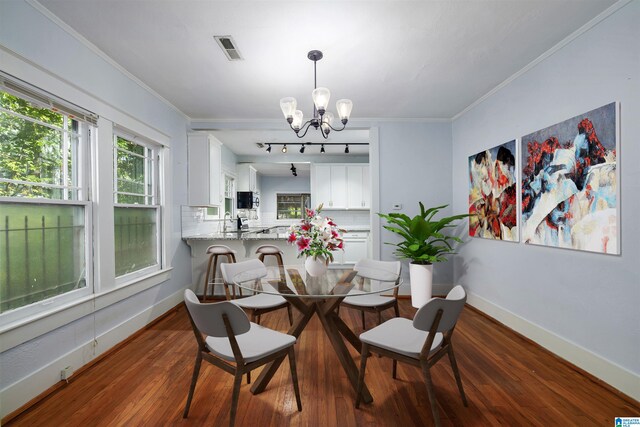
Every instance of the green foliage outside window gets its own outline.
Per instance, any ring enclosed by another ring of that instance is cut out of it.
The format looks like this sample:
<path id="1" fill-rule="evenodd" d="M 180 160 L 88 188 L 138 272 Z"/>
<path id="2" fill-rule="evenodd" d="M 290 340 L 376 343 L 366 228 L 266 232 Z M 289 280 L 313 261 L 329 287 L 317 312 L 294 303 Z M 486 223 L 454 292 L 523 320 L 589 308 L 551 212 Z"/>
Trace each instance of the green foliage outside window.
<path id="1" fill-rule="evenodd" d="M 73 163 L 71 153 L 71 146 L 77 143 L 78 122 L 49 109 L 34 106 L 27 101 L 4 92 L 0 91 L 0 134 L 0 178 L 15 181 L 24 181 L 23 183 L 0 181 L 0 196 L 9 197 L 40 197 L 58 199 L 64 199 L 64 189 L 39 186 L 36 184 L 41 183 L 70 187 Z M 64 152 L 65 134 L 68 139 L 68 152 Z M 65 158 L 68 170 L 64 172 Z"/>

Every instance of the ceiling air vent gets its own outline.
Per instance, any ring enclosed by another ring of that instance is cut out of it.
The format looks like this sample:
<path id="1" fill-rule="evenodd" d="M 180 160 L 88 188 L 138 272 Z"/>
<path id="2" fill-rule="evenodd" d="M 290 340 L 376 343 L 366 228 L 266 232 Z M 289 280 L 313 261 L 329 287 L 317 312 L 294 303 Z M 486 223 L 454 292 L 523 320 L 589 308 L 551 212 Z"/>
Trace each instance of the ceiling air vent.
<path id="1" fill-rule="evenodd" d="M 226 56 L 230 61 L 234 61 L 243 60 L 239 51 L 236 46 L 235 42 L 231 36 L 214 36 L 214 38 L 223 51 Z"/>

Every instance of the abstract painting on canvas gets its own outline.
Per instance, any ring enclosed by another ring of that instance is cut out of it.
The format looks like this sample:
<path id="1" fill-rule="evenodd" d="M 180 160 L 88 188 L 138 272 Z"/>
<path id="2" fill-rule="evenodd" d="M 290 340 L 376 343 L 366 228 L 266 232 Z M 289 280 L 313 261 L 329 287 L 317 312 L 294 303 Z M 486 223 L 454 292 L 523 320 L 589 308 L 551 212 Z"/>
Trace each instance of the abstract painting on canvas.
<path id="1" fill-rule="evenodd" d="M 513 140 L 488 150 L 483 151 L 469 157 L 469 215 L 469 236 L 510 241 L 518 241 L 517 208 L 515 150 L 517 141 Z"/>
<path id="2" fill-rule="evenodd" d="M 611 254 L 619 254 L 619 188 L 617 168 L 618 142 L 617 122 L 618 112 L 616 103 L 611 103 L 523 137 L 521 142 L 522 166 L 521 192 L 522 196 L 522 238 L 525 243 Z"/>

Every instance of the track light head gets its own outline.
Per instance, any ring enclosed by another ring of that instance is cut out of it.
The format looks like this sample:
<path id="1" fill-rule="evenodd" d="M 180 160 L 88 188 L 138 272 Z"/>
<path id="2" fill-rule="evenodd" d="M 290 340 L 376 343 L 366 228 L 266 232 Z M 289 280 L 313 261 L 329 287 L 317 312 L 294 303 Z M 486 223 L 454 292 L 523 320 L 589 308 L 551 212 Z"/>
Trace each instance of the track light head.
<path id="1" fill-rule="evenodd" d="M 344 153 L 347 154 L 349 154 L 349 146 L 350 145 L 346 144 Z"/>
<path id="2" fill-rule="evenodd" d="M 287 145 L 285 145 L 287 144 L 283 145 L 282 150 L 280 150 L 284 153 L 287 153 Z"/>
<path id="3" fill-rule="evenodd" d="M 302 144 L 300 149 L 299 151 L 300 153 L 304 153 L 305 149 L 305 145 L 303 144 Z"/>
<path id="4" fill-rule="evenodd" d="M 323 143 L 321 146 L 320 154 L 321 153 L 325 153 L 325 148 Z"/>
<path id="5" fill-rule="evenodd" d="M 268 144 L 268 148 L 265 150 L 270 153 L 272 148 L 270 144 Z"/>

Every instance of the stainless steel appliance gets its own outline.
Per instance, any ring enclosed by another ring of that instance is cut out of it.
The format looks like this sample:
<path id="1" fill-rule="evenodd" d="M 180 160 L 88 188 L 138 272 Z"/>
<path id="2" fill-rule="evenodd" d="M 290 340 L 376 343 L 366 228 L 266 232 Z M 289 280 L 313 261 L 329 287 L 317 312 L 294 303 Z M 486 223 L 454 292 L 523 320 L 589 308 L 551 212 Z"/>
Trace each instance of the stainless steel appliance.
<path id="1" fill-rule="evenodd" d="M 257 193 L 249 191 L 237 191 L 237 209 L 256 209 L 259 205 L 259 198 Z"/>

